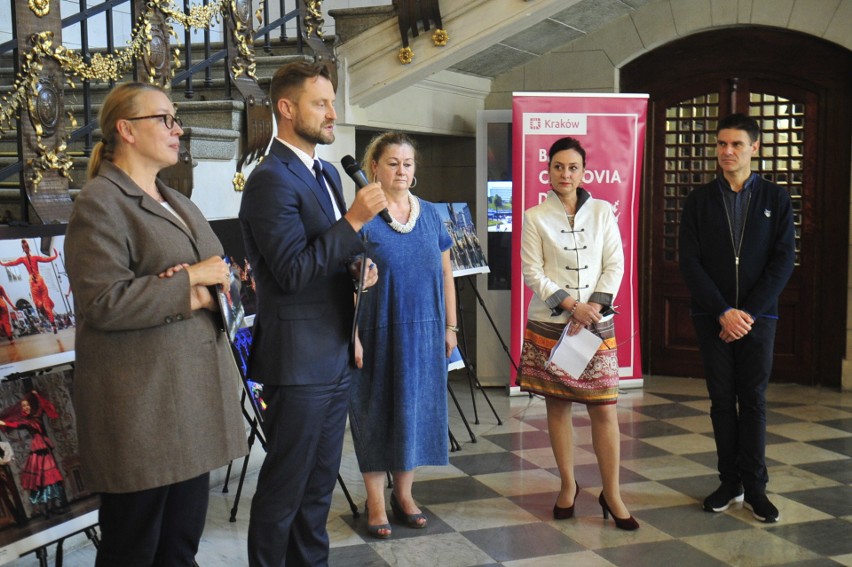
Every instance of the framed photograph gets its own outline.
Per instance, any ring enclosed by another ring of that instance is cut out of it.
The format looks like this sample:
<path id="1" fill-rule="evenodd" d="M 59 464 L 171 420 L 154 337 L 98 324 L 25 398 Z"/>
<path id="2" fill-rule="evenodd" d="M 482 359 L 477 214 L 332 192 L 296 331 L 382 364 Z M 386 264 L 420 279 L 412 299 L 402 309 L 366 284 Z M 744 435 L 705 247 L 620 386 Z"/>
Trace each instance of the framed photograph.
<path id="1" fill-rule="evenodd" d="M 95 524 L 99 499 L 88 490 L 81 473 L 75 414 L 72 399 L 73 371 L 68 369 L 7 380 L 0 382 L 0 564 L 40 546 Z"/>
<path id="2" fill-rule="evenodd" d="M 247 325 L 251 325 L 256 311 L 256 287 L 254 282 L 252 268 L 245 252 L 240 224 L 237 218 L 212 220 L 210 224 L 223 246 L 226 258 L 232 267 L 232 271 L 236 273 L 240 283 L 240 289 L 239 293 L 240 303 L 243 309 Z"/>
<path id="3" fill-rule="evenodd" d="M 216 285 L 216 293 L 222 319 L 222 325 L 223 329 L 227 334 L 230 341 L 234 342 L 237 331 L 244 325 L 244 310 L 241 298 L 241 289 L 242 285 L 240 267 L 233 264 L 230 257 L 226 256 L 225 261 L 230 265 L 230 273 L 229 284 L 227 287 L 220 285 Z"/>
<path id="4" fill-rule="evenodd" d="M 453 245 L 451 249 L 451 258 L 454 277 L 490 272 L 479 241 L 469 207 L 466 203 L 435 203 L 437 210 L 447 230 L 453 241 Z"/>
<path id="5" fill-rule="evenodd" d="M 64 225 L 41 225 L 28 227 L 0 227 L 0 376 L 58 366 L 74 360 L 75 324 L 72 293 L 66 271 L 64 253 Z"/>

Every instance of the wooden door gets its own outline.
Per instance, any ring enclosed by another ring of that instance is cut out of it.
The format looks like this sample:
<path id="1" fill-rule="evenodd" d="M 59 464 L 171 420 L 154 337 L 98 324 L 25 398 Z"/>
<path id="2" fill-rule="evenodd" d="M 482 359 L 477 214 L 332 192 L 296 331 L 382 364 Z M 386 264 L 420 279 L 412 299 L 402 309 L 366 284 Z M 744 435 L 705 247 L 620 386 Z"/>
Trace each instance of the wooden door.
<path id="1" fill-rule="evenodd" d="M 689 312 L 689 294 L 679 273 L 677 244 L 680 216 L 685 199 L 692 189 L 713 179 L 717 171 L 715 136 L 718 120 L 735 111 L 753 116 L 763 128 L 762 148 L 751 169 L 787 189 L 793 202 L 796 237 L 796 267 L 782 296 L 772 381 L 839 386 L 845 342 L 848 248 L 850 124 L 849 98 L 852 94 L 852 56 L 848 51 L 802 34 L 759 28 L 738 28 L 697 34 L 659 48 L 626 66 L 621 75 L 622 92 L 650 92 L 648 148 L 642 195 L 641 244 L 640 266 L 643 366 L 648 374 L 698 376 L 704 375 Z"/>

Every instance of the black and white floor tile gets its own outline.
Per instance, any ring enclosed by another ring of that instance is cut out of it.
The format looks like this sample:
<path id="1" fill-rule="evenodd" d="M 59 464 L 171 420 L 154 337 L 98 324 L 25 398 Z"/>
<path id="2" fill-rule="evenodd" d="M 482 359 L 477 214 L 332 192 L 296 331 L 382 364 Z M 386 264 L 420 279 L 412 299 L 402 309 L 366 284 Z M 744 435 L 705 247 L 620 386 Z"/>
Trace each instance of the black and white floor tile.
<path id="1" fill-rule="evenodd" d="M 503 423 L 499 425 L 480 392 L 475 397 L 480 423 L 471 425 L 476 441 L 472 442 L 455 406 L 450 405 L 451 429 L 462 449 L 451 454 L 449 466 L 419 469 L 413 494 L 429 517 L 429 526 L 421 531 L 394 524 L 392 539 L 379 541 L 366 536 L 366 517 L 355 518 L 341 489 L 336 489 L 329 524 L 332 567 L 365 566 L 472 566 L 541 567 L 570 565 L 638 567 L 668 565 L 708 566 L 821 565 L 852 565 L 852 393 L 772 383 L 769 388 L 767 456 L 770 474 L 769 495 L 782 514 L 779 524 L 760 524 L 739 504 L 720 514 L 702 512 L 700 501 L 718 485 L 707 395 L 702 379 L 646 377 L 643 388 L 623 390 L 617 406 L 622 438 L 622 489 L 625 502 L 642 526 L 637 532 L 624 532 L 603 520 L 597 497 L 601 485 L 592 446 L 588 416 L 583 406 L 575 406 L 576 474 L 581 489 L 574 519 L 556 522 L 550 514 L 560 484 L 548 438 L 543 400 L 526 396 L 508 397 L 503 389 L 486 389 Z M 200 567 L 244 566 L 248 512 L 262 450 L 256 445 L 235 521 L 229 521 L 237 486 L 233 479 L 226 495 L 218 488 L 212 489 L 208 521 L 198 558 Z M 347 441 L 341 475 L 355 502 L 363 509 L 365 493 L 351 444 Z M 93 565 L 94 549 L 88 544 L 65 554 L 65 566 Z M 467 418 L 473 419 L 473 407 L 465 378 L 452 381 Z M 16 567 L 38 565 L 31 556 L 12 563 Z"/>

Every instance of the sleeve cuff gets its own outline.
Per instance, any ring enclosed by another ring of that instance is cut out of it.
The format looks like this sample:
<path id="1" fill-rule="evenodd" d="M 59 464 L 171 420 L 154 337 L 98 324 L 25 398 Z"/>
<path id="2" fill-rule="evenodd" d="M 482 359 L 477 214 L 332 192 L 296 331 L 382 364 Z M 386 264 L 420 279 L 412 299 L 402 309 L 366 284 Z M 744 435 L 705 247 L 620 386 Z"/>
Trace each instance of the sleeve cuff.
<path id="1" fill-rule="evenodd" d="M 613 294 L 606 293 L 600 292 L 593 292 L 588 301 L 590 303 L 597 303 L 605 307 L 611 306 L 613 298 Z"/>
<path id="2" fill-rule="evenodd" d="M 561 312 L 560 305 L 564 299 L 570 296 L 565 290 L 559 289 L 551 296 L 544 300 L 544 302 L 552 311 L 556 311 Z"/>

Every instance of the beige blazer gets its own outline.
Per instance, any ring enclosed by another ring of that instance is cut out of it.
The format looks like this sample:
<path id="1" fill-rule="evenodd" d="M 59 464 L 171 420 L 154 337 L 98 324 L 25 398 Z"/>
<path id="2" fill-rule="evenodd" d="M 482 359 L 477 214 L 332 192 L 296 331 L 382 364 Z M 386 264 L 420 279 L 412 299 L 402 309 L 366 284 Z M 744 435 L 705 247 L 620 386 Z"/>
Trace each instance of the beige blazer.
<path id="1" fill-rule="evenodd" d="M 609 202 L 588 197 L 576 211 L 573 229 L 569 223 L 565 210 L 557 195 L 551 189 L 542 203 L 527 210 L 524 214 L 521 250 L 522 270 L 525 283 L 533 291 L 528 310 L 528 319 L 564 324 L 569 320 L 566 312 L 554 317 L 545 301 L 562 289 L 579 302 L 588 302 L 594 294 L 615 298 L 624 273 L 624 256 L 619 228 Z"/>
<path id="2" fill-rule="evenodd" d="M 75 202 L 65 241 L 67 268 L 74 299 L 76 319 L 76 353 L 74 399 L 82 465 L 88 490 L 119 493 L 149 489 L 189 479 L 221 466 L 247 452 L 246 436 L 239 405 L 240 378 L 225 335 L 218 330 L 216 314 L 206 310 L 191 311 L 188 274 L 183 271 L 168 279 L 160 279 L 156 274 L 179 263 L 191 264 L 223 252 L 220 243 L 200 211 L 188 198 L 161 184 L 158 189 L 187 225 L 140 189 L 123 171 L 105 160 L 99 176 L 87 183 Z"/>

